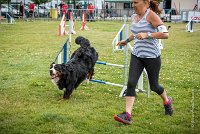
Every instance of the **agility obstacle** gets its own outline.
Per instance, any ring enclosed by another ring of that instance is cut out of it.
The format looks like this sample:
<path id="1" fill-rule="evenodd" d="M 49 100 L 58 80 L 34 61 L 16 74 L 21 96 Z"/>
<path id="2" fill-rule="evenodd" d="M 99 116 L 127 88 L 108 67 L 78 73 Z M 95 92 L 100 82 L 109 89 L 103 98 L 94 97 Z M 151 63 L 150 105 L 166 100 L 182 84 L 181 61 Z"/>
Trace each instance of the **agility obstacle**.
<path id="1" fill-rule="evenodd" d="M 69 59 L 71 53 L 70 48 L 71 50 L 71 37 L 73 32 L 70 31 L 74 28 L 71 27 L 74 25 L 69 25 L 69 30 L 68 37 L 65 42 L 63 46 L 61 48 L 56 57 L 54 61 L 55 64 L 57 60 L 58 65 L 59 64 L 63 63 L 66 64 Z M 63 62 L 62 60 L 63 58 Z"/>
<path id="2" fill-rule="evenodd" d="M 81 30 L 89 30 L 89 29 L 86 25 L 86 11 L 84 11 L 82 15 L 82 25 L 80 29 Z"/>
<path id="3" fill-rule="evenodd" d="M 105 81 L 96 79 L 92 79 L 91 82 L 93 82 L 97 83 L 110 85 L 115 86 L 123 88 L 122 89 L 119 96 L 121 97 L 125 96 L 126 91 L 127 87 L 126 84 L 127 86 L 128 66 L 128 49 L 132 49 L 132 47 L 129 42 L 126 46 L 125 46 L 122 48 L 115 48 L 115 47 L 118 42 L 117 42 L 119 38 L 116 36 L 112 44 L 113 46 L 113 51 L 122 50 L 124 51 L 124 65 L 122 65 L 110 63 L 99 61 L 96 62 L 96 64 L 112 66 L 112 67 L 116 67 L 124 69 L 124 73 L 123 77 L 124 77 L 123 81 L 123 85 L 121 84 L 110 82 Z M 138 89 L 137 87 L 136 91 L 144 93 L 146 93 L 148 98 L 150 95 L 149 81 L 147 84 L 147 89 L 145 92 L 143 85 L 143 73 L 142 73 L 138 81 Z M 121 28 L 118 33 L 121 36 L 119 36 L 122 40 L 122 34 L 121 32 L 123 31 L 125 40 L 127 38 L 128 38 L 129 25 L 125 23 L 126 20 L 125 19 L 123 26 Z M 144 71 L 145 76 L 146 75 L 147 80 L 148 82 L 148 77 L 145 69 Z"/>
<path id="4" fill-rule="evenodd" d="M 61 64 L 63 63 L 66 64 L 69 59 L 69 46 L 68 48 L 69 44 L 69 39 L 68 37 L 64 44 L 61 48 L 56 57 L 54 61 L 52 62 L 56 63 Z M 63 62 L 62 60 L 63 58 Z"/>
<path id="5" fill-rule="evenodd" d="M 15 21 L 13 17 L 8 13 L 6 13 L 6 17 L 5 19 L 2 15 L 1 17 L 0 15 L 0 24 L 14 24 Z M 6 20 L 7 18 L 7 23 L 3 23 L 1 22 L 2 20 Z"/>
<path id="6" fill-rule="evenodd" d="M 69 29 L 67 33 L 68 34 L 76 34 L 75 30 L 74 29 L 74 23 L 73 18 L 73 14 L 74 13 L 70 12 L 70 16 L 69 25 Z"/>
<path id="7" fill-rule="evenodd" d="M 89 81 L 94 82 L 102 84 L 106 84 L 115 86 L 122 87 L 123 89 L 124 85 L 114 83 L 110 82 L 108 82 L 100 80 L 93 79 Z M 110 63 L 99 61 L 97 61 L 96 64 L 102 65 L 106 65 L 116 67 L 127 69 L 128 68 L 124 65 L 122 65 Z M 124 76 L 124 79 L 126 79 L 126 76 Z"/>
<path id="8" fill-rule="evenodd" d="M 121 46 L 117 46 L 118 42 L 122 40 L 123 38 L 124 31 L 127 19 L 126 15 L 125 17 L 124 15 L 124 22 L 122 26 L 114 38 L 112 42 L 112 51 L 114 52 L 119 50 L 123 50 L 123 47 Z"/>
<path id="9" fill-rule="evenodd" d="M 61 21 L 59 25 L 58 31 L 58 35 L 61 36 L 62 36 L 66 35 L 67 31 L 66 33 L 66 19 L 65 15 L 63 15 Z"/>
<path id="10" fill-rule="evenodd" d="M 186 27 L 186 31 L 189 32 L 193 32 L 193 16 L 190 21 L 187 23 Z"/>
<path id="11" fill-rule="evenodd" d="M 164 40 L 160 39 L 158 39 L 158 45 L 159 49 L 163 49 L 164 45 Z"/>
<path id="12" fill-rule="evenodd" d="M 103 65 L 107 65 L 113 67 L 117 67 L 121 69 L 124 69 L 124 73 L 123 78 L 124 76 L 123 86 L 122 84 L 112 83 L 114 82 L 109 82 L 101 80 L 96 79 L 92 79 L 89 81 L 97 83 L 110 85 L 120 87 L 122 88 L 121 92 L 119 96 L 121 97 L 124 96 L 125 88 L 126 90 L 127 76 L 128 65 L 127 63 L 128 59 L 127 61 L 127 52 L 129 52 L 125 50 L 127 50 L 127 48 L 125 45 L 124 52 L 125 55 L 124 60 L 124 65 L 122 65 L 110 63 L 99 61 L 96 62 L 96 64 Z"/>
<path id="13" fill-rule="evenodd" d="M 8 20 L 8 24 L 14 24 L 14 20 L 15 22 L 14 18 L 9 15 L 9 13 L 6 13 L 7 18 Z"/>
<path id="14" fill-rule="evenodd" d="M 125 96 L 126 91 L 127 87 L 126 85 L 127 83 L 127 72 L 128 68 L 127 61 L 127 57 L 125 57 L 124 61 L 124 65 L 122 65 L 110 63 L 98 61 L 95 63 L 101 65 L 106 65 L 114 67 L 123 68 L 124 68 L 124 79 L 123 83 L 124 82 L 122 86 L 122 84 L 112 83 L 114 82 L 109 82 L 101 80 L 96 79 L 92 79 L 89 81 L 101 84 L 110 85 L 115 86 L 123 88 L 122 89 L 119 96 L 121 97 Z M 143 86 L 144 85 L 143 80 L 143 72 L 138 81 L 138 88 L 136 90 L 137 92 L 146 93 L 148 98 L 150 95 L 150 90 L 145 91 Z M 144 72 L 147 78 L 148 81 L 148 76 L 146 71 L 144 68 Z M 147 89 L 150 89 L 149 85 L 149 81 L 147 84 Z"/>
<path id="15" fill-rule="evenodd" d="M 118 67 L 119 68 L 124 69 L 124 75 L 123 73 L 124 81 L 123 79 L 123 84 L 124 85 L 110 82 L 108 82 L 96 79 L 92 79 L 91 82 L 94 82 L 102 84 L 106 84 L 114 86 L 117 86 L 122 88 L 121 92 L 119 96 L 121 97 L 125 95 L 124 94 L 126 89 L 127 80 L 128 64 L 128 50 L 127 46 L 124 46 L 124 65 L 122 65 L 110 63 L 99 61 L 96 62 L 96 64 L 102 65 L 106 65 L 114 67 Z M 125 36 L 127 39 L 128 35 L 128 26 L 129 28 L 128 24 L 125 24 L 124 29 L 125 27 Z"/>

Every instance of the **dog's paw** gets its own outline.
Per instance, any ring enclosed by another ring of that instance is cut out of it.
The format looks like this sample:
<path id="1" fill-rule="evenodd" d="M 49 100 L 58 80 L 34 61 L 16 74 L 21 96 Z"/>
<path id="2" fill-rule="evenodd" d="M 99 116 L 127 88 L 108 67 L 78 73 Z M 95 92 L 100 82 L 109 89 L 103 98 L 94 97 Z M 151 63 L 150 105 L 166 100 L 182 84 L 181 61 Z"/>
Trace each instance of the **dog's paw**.
<path id="1" fill-rule="evenodd" d="M 70 96 L 66 96 L 68 97 L 64 97 L 61 99 L 66 100 L 70 99 Z"/>

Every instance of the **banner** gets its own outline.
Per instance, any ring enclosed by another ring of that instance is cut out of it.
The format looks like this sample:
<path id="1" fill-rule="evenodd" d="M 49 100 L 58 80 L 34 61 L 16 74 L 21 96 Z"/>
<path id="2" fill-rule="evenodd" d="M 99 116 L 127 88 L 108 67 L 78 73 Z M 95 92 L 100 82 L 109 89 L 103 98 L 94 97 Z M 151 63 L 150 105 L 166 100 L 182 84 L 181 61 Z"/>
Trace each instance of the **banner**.
<path id="1" fill-rule="evenodd" d="M 200 12 L 198 11 L 189 11 L 188 14 L 188 20 L 189 22 L 192 18 L 193 21 L 199 22 L 200 20 Z"/>

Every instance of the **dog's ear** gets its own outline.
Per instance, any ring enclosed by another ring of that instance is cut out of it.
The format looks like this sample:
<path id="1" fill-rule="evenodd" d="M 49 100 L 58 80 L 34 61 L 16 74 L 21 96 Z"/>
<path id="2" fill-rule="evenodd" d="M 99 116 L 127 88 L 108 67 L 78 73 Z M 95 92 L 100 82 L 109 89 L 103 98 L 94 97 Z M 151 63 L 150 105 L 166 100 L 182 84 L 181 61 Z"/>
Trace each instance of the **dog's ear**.
<path id="1" fill-rule="evenodd" d="M 80 45 L 81 43 L 82 45 L 82 42 L 85 38 L 81 36 L 79 36 L 75 39 L 75 43 Z"/>
<path id="2" fill-rule="evenodd" d="M 53 62 L 50 64 L 50 68 L 54 67 L 53 66 L 54 63 L 55 65 L 55 62 Z"/>

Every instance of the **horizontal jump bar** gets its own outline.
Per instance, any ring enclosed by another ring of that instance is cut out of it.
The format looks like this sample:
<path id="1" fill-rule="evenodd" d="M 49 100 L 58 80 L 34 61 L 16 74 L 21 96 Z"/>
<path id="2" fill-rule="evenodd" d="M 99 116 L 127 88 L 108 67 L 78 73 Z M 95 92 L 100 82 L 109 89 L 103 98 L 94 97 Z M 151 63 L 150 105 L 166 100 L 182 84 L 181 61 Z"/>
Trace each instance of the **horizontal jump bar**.
<path id="1" fill-rule="evenodd" d="M 89 81 L 98 83 L 102 84 L 106 84 L 120 87 L 124 87 L 124 85 L 112 83 L 110 82 L 101 81 L 101 80 L 92 79 Z"/>
<path id="2" fill-rule="evenodd" d="M 98 61 L 97 60 L 96 64 L 107 65 L 114 66 L 122 68 L 124 68 L 124 65 L 121 65 L 109 63 Z"/>

